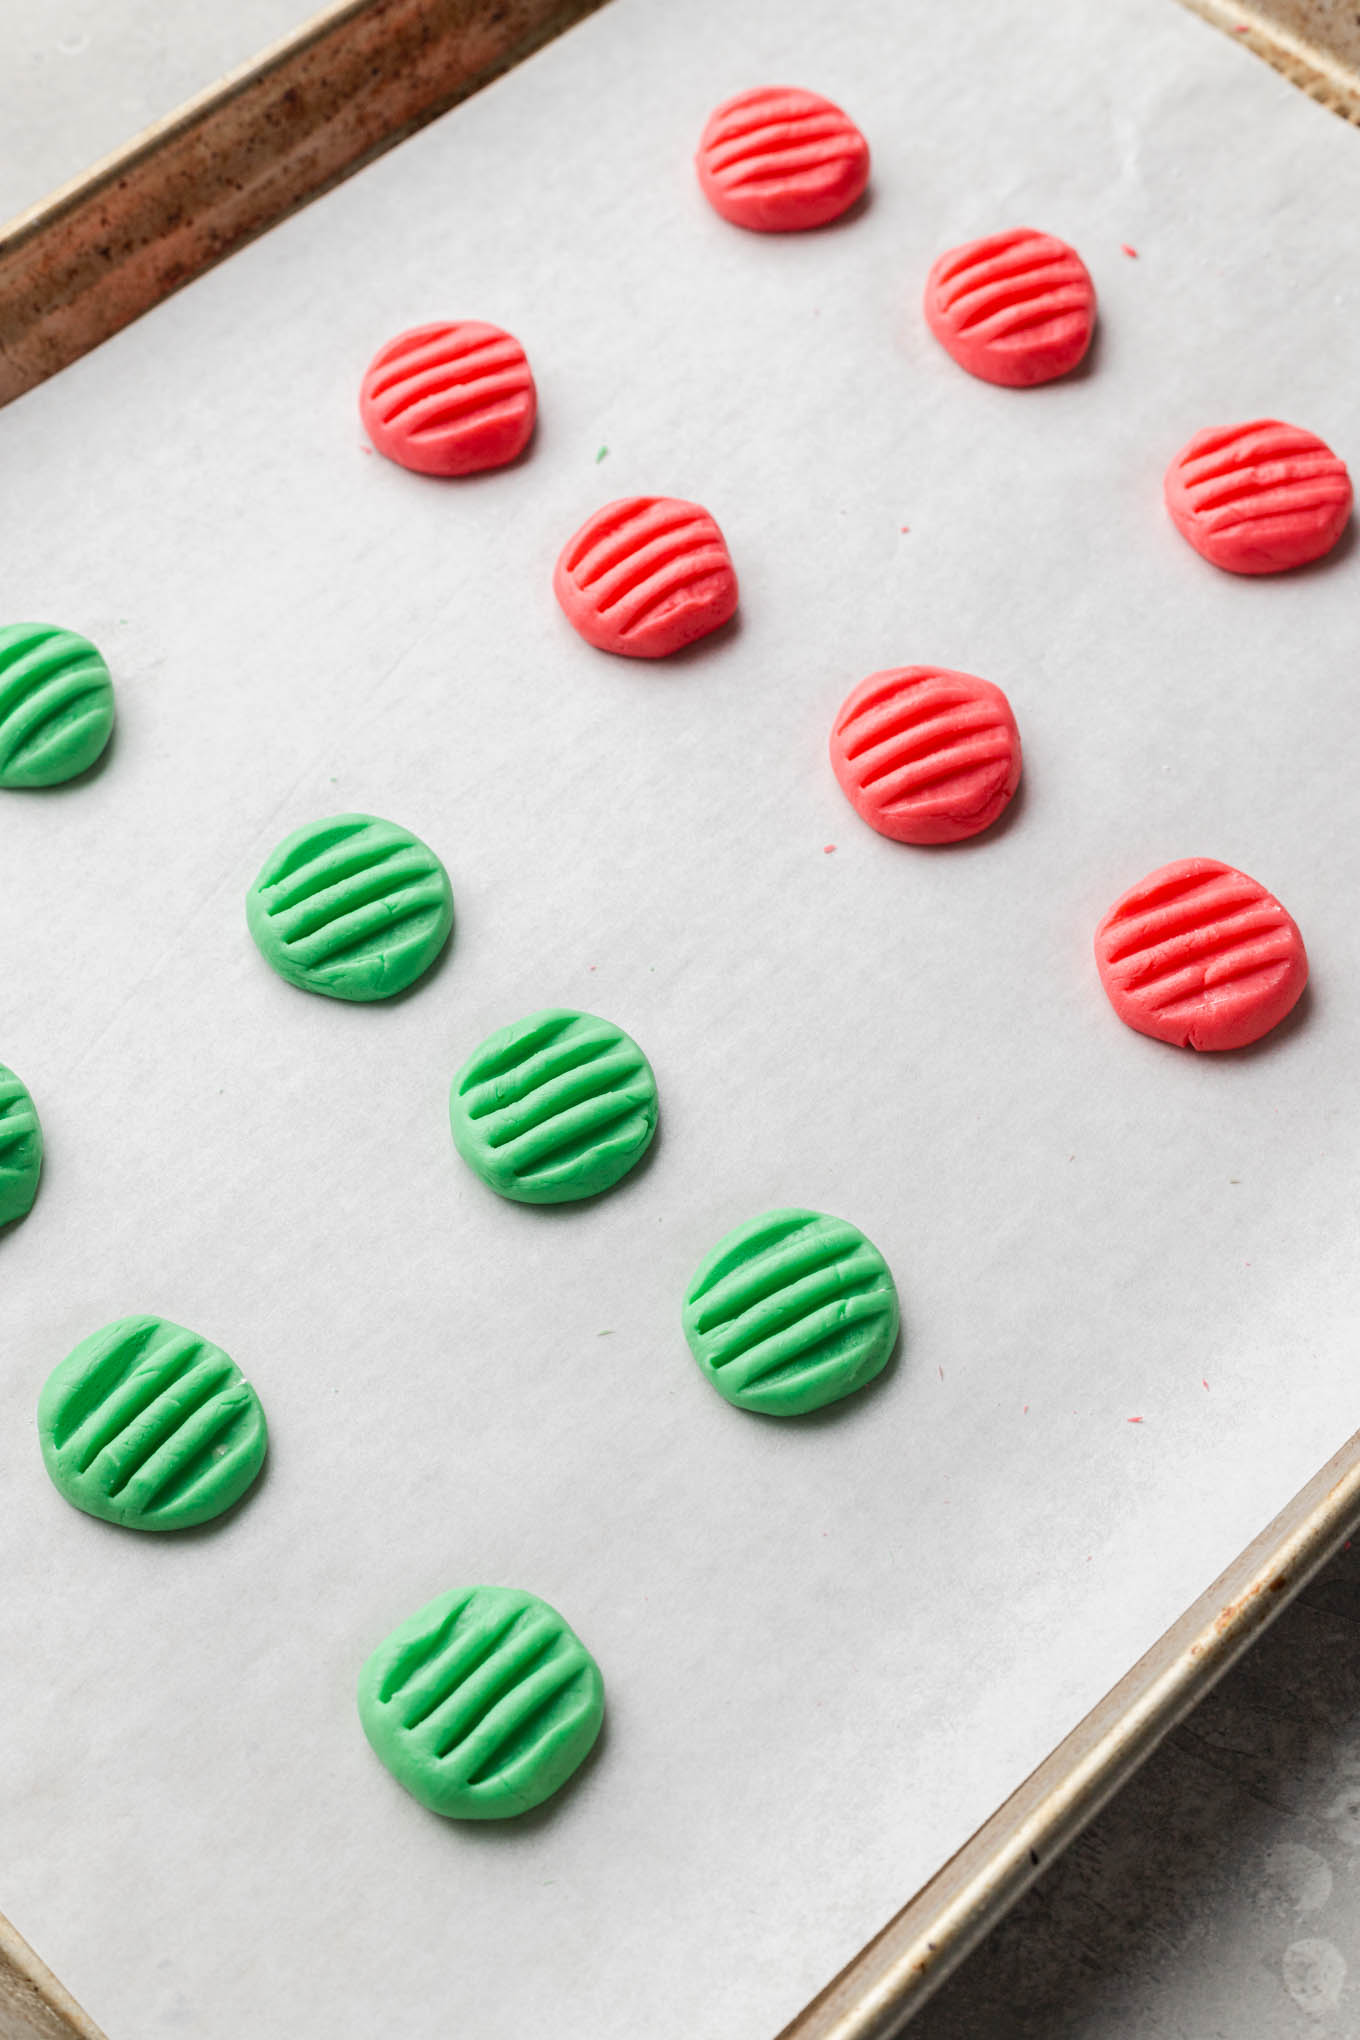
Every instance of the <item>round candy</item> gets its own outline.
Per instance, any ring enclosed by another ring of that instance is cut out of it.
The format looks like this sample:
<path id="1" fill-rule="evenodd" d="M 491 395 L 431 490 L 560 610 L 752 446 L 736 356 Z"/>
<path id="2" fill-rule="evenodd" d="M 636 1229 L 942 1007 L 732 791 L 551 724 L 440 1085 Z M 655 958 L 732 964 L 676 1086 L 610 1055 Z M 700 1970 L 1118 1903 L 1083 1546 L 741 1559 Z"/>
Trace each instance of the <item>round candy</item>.
<path id="1" fill-rule="evenodd" d="M 40 787 L 67 781 L 93 764 L 107 746 L 114 722 L 114 694 L 107 665 L 95 646 L 77 633 L 47 624 L 25 623 L 0 628 L 0 788 Z"/>
<path id="2" fill-rule="evenodd" d="M 1272 420 L 1204 430 L 1192 438 L 1167 469 L 1164 486 L 1166 504 L 1176 526 L 1194 549 L 1216 566 L 1238 574 L 1257 575 L 1292 569 L 1327 554 L 1340 538 L 1351 512 L 1352 488 L 1346 465 L 1314 433 Z"/>
<path id="3" fill-rule="evenodd" d="M 267 1447 L 266 1421 L 258 1397 L 231 1359 L 217 1346 L 158 1316 L 133 1316 L 114 1322 L 83 1340 L 50 1375 L 39 1398 L 38 1417 L 42 1454 L 53 1483 L 66 1498 L 85 1513 L 125 1526 L 152 1531 L 179 1530 L 217 1517 L 243 1495 L 259 1473 Z"/>
<path id="4" fill-rule="evenodd" d="M 560 1615 L 540 1598 L 520 1590 L 483 1586 L 457 1590 L 433 1600 L 393 1631 L 366 1661 L 359 1678 L 358 1703 L 362 1727 L 376 1754 L 404 1787 L 425 1806 L 446 1817 L 476 1820 L 507 1818 L 527 1811 L 553 1795 L 577 1769 L 597 1739 L 604 1711 L 603 1681 L 594 1659 Z"/>
<path id="5" fill-rule="evenodd" d="M 21 1080 L 8 1068 L 0 1064 L 0 1226 L 26 1216 L 35 1199 L 42 1165 L 43 1137 L 33 1100 Z"/>
<path id="6" fill-rule="evenodd" d="M 383 347 L 369 366 L 361 386 L 360 407 L 363 424 L 377 450 L 400 465 L 427 474 L 452 477 L 506 464 L 522 452 L 532 432 L 536 413 L 536 390 L 524 350 L 513 336 L 487 323 L 465 321 L 427 325 L 405 332 Z"/>
<path id="7" fill-rule="evenodd" d="M 698 505 L 672 498 L 636 497 L 610 502 L 583 525 L 559 556 L 553 586 L 561 607 L 579 634 L 598 649 L 641 658 L 661 658 L 727 623 L 738 605 L 737 581 L 723 537 L 713 518 Z"/>
<path id="8" fill-rule="evenodd" d="M 274 850 L 246 897 L 249 929 L 262 954 L 280 976 L 304 989 L 353 1002 L 387 998 L 412 984 L 431 966 L 448 938 L 454 915 L 448 874 L 434 852 L 405 828 L 367 815 L 346 814 L 311 823 L 292 833 Z"/>
<path id="9" fill-rule="evenodd" d="M 683 1313 L 684 1331 L 697 1362 L 725 1399 L 743 1408 L 780 1416 L 800 1414 L 844 1398 L 878 1376 L 890 1356 L 900 1321 L 894 1281 L 880 1253 L 856 1228 L 843 1220 L 802 1209 L 772 1211 L 728 1234 L 703 1262 L 688 1288 Z"/>
<path id="10" fill-rule="evenodd" d="M 820 227 L 845 212 L 863 192 L 869 176 L 869 149 L 864 136 L 843 111 L 819 95 L 788 87 L 765 87 L 741 93 L 718 108 L 706 124 L 695 162 L 705 195 L 724 218 L 740 226 L 770 233 Z"/>
<path id="11" fill-rule="evenodd" d="M 1307 982 L 1308 964 L 1300 931 L 1280 903 L 1255 880 L 1213 859 L 1194 858 L 1172 863 L 1150 874 L 1118 901 L 1096 930 L 1095 949 L 1100 978 L 1116 1012 L 1131 1028 L 1169 1043 L 1205 1051 L 1244 1047 L 1274 1028 L 1296 1004 Z"/>
<path id="12" fill-rule="evenodd" d="M 1086 354 L 1095 327 L 1096 299 L 1091 277 L 1073 249 L 1054 237 L 1021 227 L 950 250 L 935 263 L 927 280 L 924 307 L 929 328 L 957 363 L 982 380 L 1009 386 L 1033 386 L 1068 373 Z"/>
<path id="13" fill-rule="evenodd" d="M 1020 779 L 1022 759 L 1019 734 L 1007 697 L 993 684 L 968 674 L 930 667 L 910 667 L 874 673 L 849 695 L 833 725 L 830 746 L 833 769 L 852 806 L 878 833 L 914 844 L 938 844 L 963 840 L 990 826 L 1006 808 Z"/>
<path id="14" fill-rule="evenodd" d="M 612 1022 L 572 1010 L 550 1008 L 502 1029 L 485 1040 L 454 1077 L 449 1100 L 454 1145 L 471 1168 L 500 1195 L 516 1201 L 540 1204 L 577 1200 L 610 1188 L 636 1164 L 652 1141 L 658 1115 L 654 1072 L 636 1043 Z"/>

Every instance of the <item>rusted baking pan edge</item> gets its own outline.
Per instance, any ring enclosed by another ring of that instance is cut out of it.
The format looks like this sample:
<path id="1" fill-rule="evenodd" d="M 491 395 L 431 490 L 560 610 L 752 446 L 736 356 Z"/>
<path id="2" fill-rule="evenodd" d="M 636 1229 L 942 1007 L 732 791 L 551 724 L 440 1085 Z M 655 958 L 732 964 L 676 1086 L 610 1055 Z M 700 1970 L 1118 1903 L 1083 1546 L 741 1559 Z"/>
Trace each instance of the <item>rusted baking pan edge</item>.
<path id="1" fill-rule="evenodd" d="M 1166 1734 L 1193 1708 L 1360 1523 L 1360 1440 L 1358 1433 L 1107 1695 L 969 1841 L 780 2036 L 778 2040 L 889 2040 L 899 2034 L 956 1966 L 1141 1765 Z"/>
<path id="2" fill-rule="evenodd" d="M 503 73 L 602 4 L 602 0 L 343 0 L 0 230 L 0 404 L 7 403 L 98 344 L 174 291 L 440 113 Z"/>
<path id="3" fill-rule="evenodd" d="M 0 2040 L 105 2040 L 103 2035 L 9 1923 L 0 1917 Z"/>
<path id="4" fill-rule="evenodd" d="M 1342 117 L 1360 126 L 1360 23 L 1354 9 L 1338 0 L 1244 0 L 1181 0 L 1186 7 L 1239 40 L 1270 63 L 1300 89 Z"/>

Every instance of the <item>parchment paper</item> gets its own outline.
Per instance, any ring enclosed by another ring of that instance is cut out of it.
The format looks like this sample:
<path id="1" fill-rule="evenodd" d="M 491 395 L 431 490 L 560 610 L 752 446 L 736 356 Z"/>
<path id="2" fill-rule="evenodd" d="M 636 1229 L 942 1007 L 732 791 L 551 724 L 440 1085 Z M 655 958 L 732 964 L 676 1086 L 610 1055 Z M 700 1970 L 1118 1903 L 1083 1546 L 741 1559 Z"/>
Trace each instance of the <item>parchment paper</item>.
<path id="1" fill-rule="evenodd" d="M 746 2039 L 770 2034 L 900 1905 L 1356 1426 L 1355 1173 L 1360 997 L 1355 545 L 1314 571 L 1263 583 L 1217 575 L 1177 538 L 1159 503 L 1164 463 L 1199 426 L 1280 413 L 1360 456 L 1354 255 L 1360 139 L 1168 0 L 614 2 L 613 7 L 0 417 L 0 606 L 88 631 L 113 661 L 122 720 L 105 770 L 50 796 L 4 796 L 0 1053 L 33 1087 L 50 1145 L 40 1204 L 0 1245 L 0 1471 L 6 1609 L 0 1671 L 0 1903 L 116 2040 Z M 610 1715 L 599 1757 L 554 1807 L 506 1828 L 445 1825 L 401 1793 L 362 1741 L 352 1694 L 361 1659 L 412 1608 L 468 1579 L 528 1585 L 563 1609 L 605 1669 Z M 219 1340 L 261 1391 L 274 1444 L 260 1491 L 218 1529 L 160 1542 L 82 1519 L 47 1484 L 32 1417 L 44 1375 L 93 1326 L 151 1308 Z M 678 1329 L 683 1285 L 708 1246 L 747 1215 L 792 1202 L 851 1217 L 888 1255 L 905 1305 L 902 1356 L 882 1385 L 819 1420 L 782 1425 L 733 1411 L 701 1379 Z M 550 1212 L 500 1203 L 456 1161 L 444 1112 L 453 1067 L 495 1025 L 557 1001 L 609 1014 L 643 1043 L 659 1075 L 664 1125 L 652 1160 L 607 1201 Z M 1100 913 L 1150 867 L 1192 853 L 1235 862 L 1275 890 L 1305 930 L 1315 977 L 1305 1010 L 1254 1053 L 1199 1059 L 1131 1034 L 1105 1004 L 1089 950 Z M 309 817 L 357 807 L 408 823 L 445 856 L 459 900 L 456 944 L 437 976 L 389 1007 L 302 996 L 271 975 L 246 937 L 242 895 L 274 840 Z M 1011 820 L 971 846 L 924 854 L 875 838 L 842 801 L 824 752 L 834 709 L 869 670 L 922 660 L 976 670 L 1007 689 L 1025 737 L 1026 781 Z M 660 668 L 607 659 L 572 636 L 548 585 L 557 548 L 602 500 L 639 489 L 701 499 L 723 524 L 743 583 L 740 626 Z M 460 486 L 421 481 L 366 453 L 354 399 L 368 355 L 398 328 L 441 315 L 491 318 L 523 338 L 540 381 L 542 429 L 521 466 Z M 924 332 L 918 292 L 941 248 L 1017 221 L 1069 237 L 1096 275 L 1103 327 L 1089 372 L 1025 395 L 970 381 Z M 763 239 L 728 228 L 702 202 L 688 160 L 707 111 L 729 92 L 770 79 L 813 85 L 852 110 L 876 152 L 868 209 L 822 235 Z"/>

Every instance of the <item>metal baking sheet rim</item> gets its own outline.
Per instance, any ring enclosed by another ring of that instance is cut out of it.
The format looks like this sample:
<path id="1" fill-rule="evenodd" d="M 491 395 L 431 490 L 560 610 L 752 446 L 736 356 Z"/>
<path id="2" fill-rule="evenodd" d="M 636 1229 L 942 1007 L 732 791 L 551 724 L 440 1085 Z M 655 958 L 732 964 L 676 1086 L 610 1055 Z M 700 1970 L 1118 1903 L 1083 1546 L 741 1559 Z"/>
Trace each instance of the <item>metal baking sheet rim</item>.
<path id="1" fill-rule="evenodd" d="M 343 0 L 0 230 L 0 405 L 21 395 L 373 157 L 590 14 L 602 0 Z M 778 2036 L 778 2040 L 892 2040 L 1003 1915 L 1360 1524 L 1360 1433 L 1356 1434 L 945 1865 Z M 1244 43 L 1330 110 L 1360 125 L 1360 74 L 1288 26 L 1289 0 L 1265 8 L 1219 0 L 1181 2 Z M 0 2040 L 104 2040 L 101 2032 L 12 1926 L 0 1916 Z"/>

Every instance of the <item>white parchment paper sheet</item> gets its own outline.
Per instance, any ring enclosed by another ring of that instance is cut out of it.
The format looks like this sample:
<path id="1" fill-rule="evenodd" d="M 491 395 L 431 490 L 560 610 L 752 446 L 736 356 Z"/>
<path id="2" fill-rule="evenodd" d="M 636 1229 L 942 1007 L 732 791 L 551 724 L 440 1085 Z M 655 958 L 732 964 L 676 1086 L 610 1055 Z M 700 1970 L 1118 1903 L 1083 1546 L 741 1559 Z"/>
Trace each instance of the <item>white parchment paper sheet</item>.
<path id="1" fill-rule="evenodd" d="M 1279 413 L 1360 455 L 1354 221 L 1360 214 L 1360 138 L 1168 2 L 619 0 L 597 18 L 0 417 L 0 608 L 85 629 L 112 658 L 122 715 L 108 766 L 83 786 L 4 800 L 0 1052 L 33 1086 L 50 1142 L 40 1204 L 0 1245 L 0 1470 L 6 1614 L 0 1672 L 1 1903 L 117 2040 L 444 2040 L 745 2040 L 770 2034 L 900 1905 L 1356 1426 L 1354 1114 L 1360 1011 L 1356 550 L 1278 582 L 1221 577 L 1180 542 L 1159 503 L 1163 464 L 1199 426 Z M 610 1718 L 599 1757 L 553 1808 L 504 1829 L 441 1824 L 403 1794 L 367 1750 L 352 1703 L 360 1660 L 413 1607 L 467 1579 L 528 1585 L 561 1607 L 605 1668 Z M 161 1543 L 82 1519 L 46 1483 L 32 1416 L 45 1373 L 90 1328 L 150 1308 L 220 1340 L 262 1392 L 274 1442 L 263 1486 L 218 1530 Z M 697 1374 L 678 1329 L 685 1280 L 731 1224 L 785 1202 L 844 1213 L 881 1245 L 901 1284 L 906 1339 L 882 1385 L 822 1419 L 783 1425 L 730 1410 Z M 664 1127 L 648 1166 L 598 1205 L 541 1212 L 498 1202 L 454 1158 L 444 1112 L 453 1067 L 495 1025 L 557 1001 L 613 1016 L 654 1059 Z M 1124 1030 L 1100 994 L 1089 946 L 1099 914 L 1148 868 L 1189 853 L 1236 862 L 1279 893 L 1307 935 L 1315 981 L 1304 1012 L 1255 1053 L 1196 1059 Z M 360 808 L 407 822 L 445 856 L 460 914 L 448 962 L 411 997 L 368 1009 L 303 996 L 270 975 L 246 938 L 242 895 L 273 841 L 317 814 Z M 923 660 L 976 670 L 1008 690 L 1026 742 L 1026 787 L 1009 822 L 969 847 L 921 853 L 875 838 L 843 803 L 824 754 L 834 709 L 869 670 Z M 724 525 L 743 583 L 740 626 L 663 668 L 607 659 L 572 636 L 548 586 L 557 548 L 602 500 L 639 489 L 699 498 Z M 354 402 L 367 357 L 394 330 L 441 315 L 489 317 L 522 337 L 540 379 L 541 431 L 522 465 L 462 486 L 424 482 L 366 452 Z M 1071 238 L 1097 277 L 1103 326 L 1090 371 L 1031 394 L 970 381 L 925 334 L 918 293 L 943 247 L 1019 221 Z M 767 240 L 728 228 L 699 197 L 689 155 L 716 101 L 769 78 L 821 88 L 860 119 L 876 152 L 872 203 L 831 232 Z"/>

